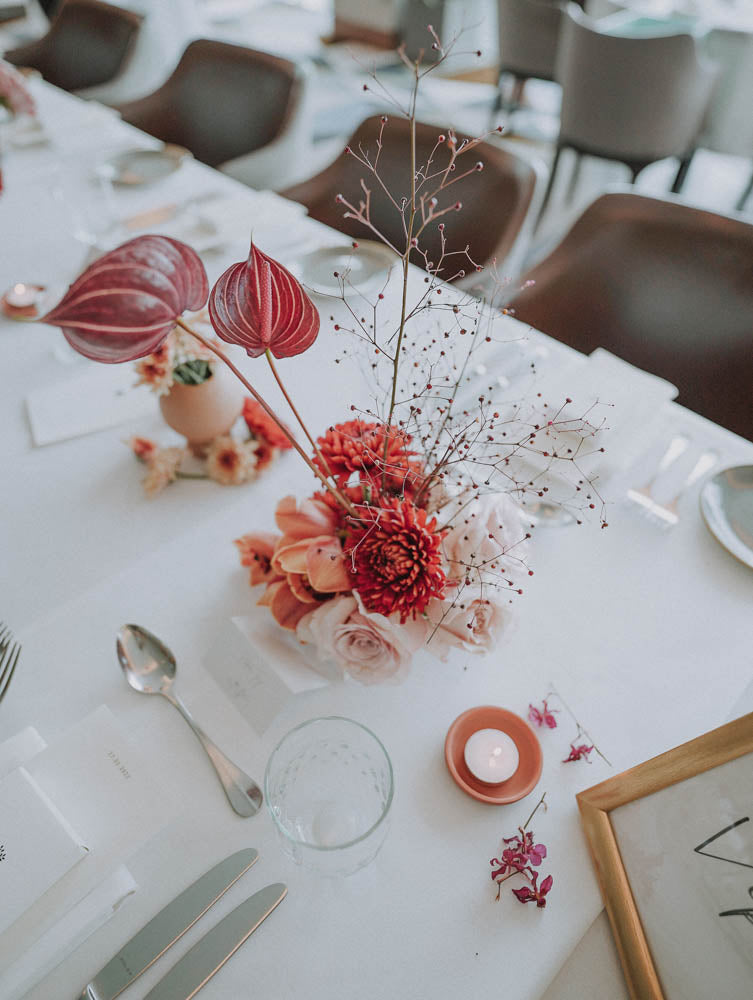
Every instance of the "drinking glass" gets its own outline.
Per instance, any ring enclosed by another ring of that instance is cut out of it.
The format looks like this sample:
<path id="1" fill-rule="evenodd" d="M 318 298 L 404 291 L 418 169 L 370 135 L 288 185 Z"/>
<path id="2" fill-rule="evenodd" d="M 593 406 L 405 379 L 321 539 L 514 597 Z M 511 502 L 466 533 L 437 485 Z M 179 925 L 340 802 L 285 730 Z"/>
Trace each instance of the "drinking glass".
<path id="1" fill-rule="evenodd" d="M 304 722 L 285 735 L 270 756 L 264 778 L 265 801 L 273 819 L 285 853 L 298 863 L 330 876 L 350 875 L 370 863 L 381 847 L 388 830 L 388 819 L 394 788 L 392 764 L 384 746 L 370 730 L 355 721 L 340 717 L 323 717 Z"/>

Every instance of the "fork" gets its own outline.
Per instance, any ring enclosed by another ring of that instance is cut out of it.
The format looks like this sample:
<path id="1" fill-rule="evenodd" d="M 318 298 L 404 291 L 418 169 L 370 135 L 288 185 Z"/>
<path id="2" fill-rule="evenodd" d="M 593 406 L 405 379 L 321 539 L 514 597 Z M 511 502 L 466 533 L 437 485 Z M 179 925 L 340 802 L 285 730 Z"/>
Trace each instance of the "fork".
<path id="1" fill-rule="evenodd" d="M 678 503 L 683 494 L 715 466 L 718 460 L 718 455 L 714 450 L 708 449 L 703 451 L 679 488 L 672 498 L 661 505 L 650 497 L 640 500 L 641 506 L 640 513 L 647 519 L 665 529 L 676 525 L 679 521 Z"/>
<path id="2" fill-rule="evenodd" d="M 628 499 L 639 504 L 643 507 L 648 509 L 658 506 L 652 496 L 653 487 L 659 478 L 685 451 L 690 443 L 688 438 L 683 435 L 676 435 L 671 440 L 656 470 L 643 486 L 629 489 L 627 493 Z"/>
<path id="3" fill-rule="evenodd" d="M 676 525 L 679 521 L 678 502 L 681 496 L 692 486 L 715 466 L 718 460 L 718 454 L 711 449 L 703 451 L 678 491 L 669 501 L 664 504 L 653 503 L 643 511 L 648 518 L 666 528 Z"/>
<path id="4" fill-rule="evenodd" d="M 0 703 L 4 699 L 10 685 L 18 662 L 21 650 L 21 644 L 15 640 L 13 634 L 4 622 L 0 622 Z"/>

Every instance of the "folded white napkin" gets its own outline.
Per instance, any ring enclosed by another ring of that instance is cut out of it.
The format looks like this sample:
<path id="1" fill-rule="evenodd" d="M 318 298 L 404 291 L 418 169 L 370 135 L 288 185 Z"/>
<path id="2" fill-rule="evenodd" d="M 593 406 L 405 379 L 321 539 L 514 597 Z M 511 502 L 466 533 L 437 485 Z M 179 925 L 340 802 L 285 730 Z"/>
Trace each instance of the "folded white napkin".
<path id="1" fill-rule="evenodd" d="M 57 442 L 114 426 L 153 412 L 156 406 L 155 397 L 146 386 L 135 387 L 136 377 L 130 365 L 87 365 L 69 372 L 66 378 L 54 384 L 33 390 L 27 397 L 26 402 L 34 443 L 39 446 Z"/>
<path id="2" fill-rule="evenodd" d="M 536 438 L 521 456 L 521 466 L 531 473 L 541 473 L 573 483 L 586 475 L 602 483 L 634 462 L 647 447 L 655 430 L 655 421 L 665 404 L 676 397 L 678 389 L 669 382 L 636 368 L 602 349 L 597 349 L 582 363 L 567 367 L 564 372 L 554 371 L 543 377 L 536 385 L 537 399 L 530 404 L 530 421 L 541 426 Z M 576 462 L 551 462 L 554 453 L 560 456 L 576 456 Z"/>
<path id="3" fill-rule="evenodd" d="M 0 744 L 0 779 L 4 778 L 7 774 L 24 763 L 47 746 L 37 730 L 29 726 Z"/>
<path id="4" fill-rule="evenodd" d="M 18 918 L 0 938 L 0 998 L 8 1000 L 9 994 L 3 989 L 7 975 L 19 984 L 24 969 L 48 969 L 58 963 L 94 929 L 111 916 L 134 888 L 130 876 L 113 875 L 126 860 L 163 827 L 177 816 L 182 805 L 178 792 L 154 772 L 153 757 L 147 741 L 137 740 L 124 730 L 104 704 L 49 744 L 23 764 L 48 797 L 85 838 L 89 853 Z"/>
<path id="5" fill-rule="evenodd" d="M 80 837 L 35 781 L 22 766 L 8 773 L 0 782 L 0 900 L 0 934 L 4 933 L 23 913 L 85 856 L 88 850 Z"/>
<path id="6" fill-rule="evenodd" d="M 69 910 L 66 915 L 46 932 L 6 970 L 0 973 L 0 995 L 6 1000 L 18 1000 L 47 975 L 69 954 L 87 940 L 93 932 L 103 925 L 139 888 L 126 866 L 120 866 L 113 873 Z"/>
<path id="7" fill-rule="evenodd" d="M 3 968 L 0 962 L 0 996 L 5 1000 L 18 1000 L 114 914 L 126 900 L 136 892 L 137 885 L 126 867 L 120 865 L 98 885 L 80 899 L 26 949 L 20 949 Z M 0 779 L 18 781 L 20 775 L 25 775 L 25 780 L 32 780 L 20 764 L 30 763 L 48 745 L 34 728 L 28 727 L 0 745 Z M 23 817 L 27 832 L 37 837 L 41 830 L 35 825 L 29 830 L 29 815 Z M 9 817 L 3 812 L 3 838 Z M 2 909 L 5 914 L 7 901 L 4 895 Z"/>

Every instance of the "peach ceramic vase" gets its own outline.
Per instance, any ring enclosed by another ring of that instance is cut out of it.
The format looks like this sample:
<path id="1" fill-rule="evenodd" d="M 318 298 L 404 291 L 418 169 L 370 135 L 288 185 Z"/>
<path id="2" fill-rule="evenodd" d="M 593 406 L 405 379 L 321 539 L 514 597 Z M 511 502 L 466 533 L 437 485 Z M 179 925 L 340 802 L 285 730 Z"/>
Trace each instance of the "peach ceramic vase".
<path id="1" fill-rule="evenodd" d="M 207 380 L 197 385 L 184 384 L 175 382 L 167 394 L 160 397 L 160 408 L 164 419 L 169 426 L 185 437 L 192 454 L 203 457 L 214 438 L 229 431 L 242 411 L 245 394 L 243 386 L 224 364 L 212 364 L 213 373 Z"/>

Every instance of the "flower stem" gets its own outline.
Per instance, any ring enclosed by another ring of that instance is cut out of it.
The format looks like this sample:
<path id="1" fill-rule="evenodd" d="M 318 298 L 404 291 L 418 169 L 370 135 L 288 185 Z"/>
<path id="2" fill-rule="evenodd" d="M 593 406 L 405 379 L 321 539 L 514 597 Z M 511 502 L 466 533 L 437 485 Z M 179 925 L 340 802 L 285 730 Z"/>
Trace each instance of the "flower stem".
<path id="1" fill-rule="evenodd" d="M 288 439 L 293 447 L 313 473 L 333 496 L 341 506 L 344 506 L 349 513 L 354 514 L 354 509 L 348 500 L 328 480 L 312 461 L 269 405 L 224 352 L 223 350 L 194 330 L 179 317 L 175 323 L 202 343 L 227 365 Z"/>
<path id="2" fill-rule="evenodd" d="M 544 792 L 541 797 L 541 798 L 529 816 L 521 829 L 524 831 L 527 829 L 528 825 L 533 818 L 535 814 L 542 805 L 544 805 L 546 809 L 545 800 L 546 792 Z"/>
<path id="3" fill-rule="evenodd" d="M 304 433 L 310 444 L 323 469 L 326 470 L 327 475 L 331 476 L 332 474 L 326 461 L 322 455 L 315 441 L 308 430 L 292 400 L 285 388 L 280 376 L 274 363 L 272 355 L 269 349 L 264 352 L 273 375 L 287 403 Z"/>
<path id="4" fill-rule="evenodd" d="M 386 470 L 392 420 L 395 407 L 400 358 L 407 316 L 407 297 L 409 277 L 410 259 L 416 210 L 416 104 L 419 81 L 418 62 L 414 68 L 415 79 L 411 99 L 409 119 L 410 125 L 410 156 L 411 186 L 410 209 L 406 235 L 406 247 L 403 256 L 401 314 L 397 342 L 394 357 L 390 404 L 387 419 L 383 459 L 382 488 L 384 488 L 386 480 Z"/>

